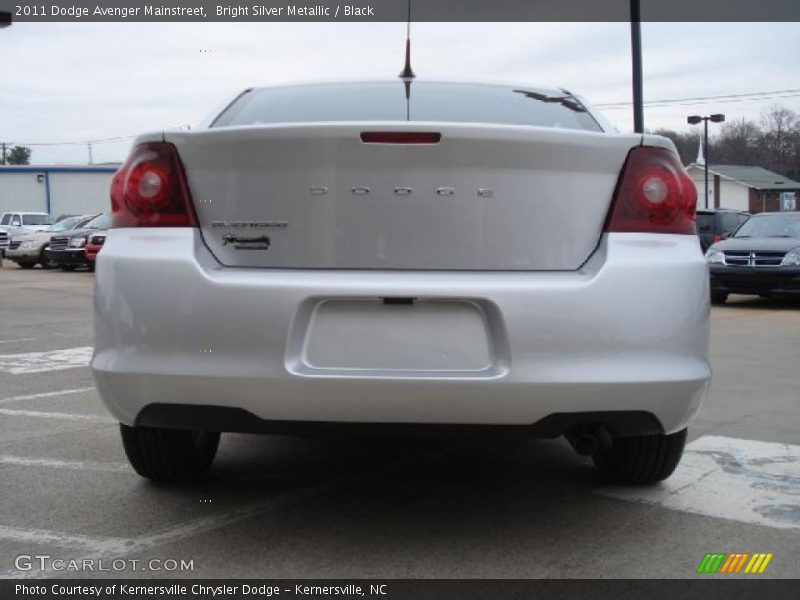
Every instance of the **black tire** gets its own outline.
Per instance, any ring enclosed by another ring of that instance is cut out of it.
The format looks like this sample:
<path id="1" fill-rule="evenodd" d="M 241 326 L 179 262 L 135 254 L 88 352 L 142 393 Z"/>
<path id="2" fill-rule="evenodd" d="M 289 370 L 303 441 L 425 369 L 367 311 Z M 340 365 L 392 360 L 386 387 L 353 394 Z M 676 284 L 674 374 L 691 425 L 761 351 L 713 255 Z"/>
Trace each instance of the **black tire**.
<path id="1" fill-rule="evenodd" d="M 711 303 L 715 305 L 724 305 L 728 297 L 728 292 L 718 291 L 711 291 Z"/>
<path id="2" fill-rule="evenodd" d="M 687 429 L 668 435 L 650 435 L 615 438 L 609 451 L 592 456 L 601 478 L 607 481 L 615 483 L 638 484 L 648 484 L 661 481 L 669 477 L 674 471 L 681 459 L 687 436 Z"/>
<path id="3" fill-rule="evenodd" d="M 53 259 L 49 257 L 49 255 L 47 251 L 47 247 L 44 247 L 40 255 L 39 262 L 43 269 L 50 269 L 57 268 L 57 263 Z"/>
<path id="4" fill-rule="evenodd" d="M 214 460 L 220 437 L 220 433 L 145 427 L 139 426 L 132 427 L 120 424 L 121 436 L 126 455 L 130 463 L 140 476 L 157 481 L 171 482 L 196 478 L 205 473 Z"/>
<path id="5" fill-rule="evenodd" d="M 69 271 L 67 272 L 75 271 L 76 267 L 73 265 L 61 265 L 61 269 L 64 271 Z"/>
<path id="6" fill-rule="evenodd" d="M 17 263 L 19 267 L 25 269 L 29 269 L 33 268 L 37 264 L 36 261 L 27 261 L 21 260 L 17 262 Z"/>

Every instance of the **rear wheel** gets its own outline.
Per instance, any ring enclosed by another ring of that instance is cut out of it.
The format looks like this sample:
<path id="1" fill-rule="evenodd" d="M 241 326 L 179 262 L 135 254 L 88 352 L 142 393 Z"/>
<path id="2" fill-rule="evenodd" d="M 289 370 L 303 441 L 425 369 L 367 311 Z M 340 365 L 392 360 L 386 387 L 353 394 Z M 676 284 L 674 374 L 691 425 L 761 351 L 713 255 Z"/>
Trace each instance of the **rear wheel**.
<path id="1" fill-rule="evenodd" d="M 221 433 L 169 429 L 138 426 L 132 427 L 120 423 L 122 441 L 128 460 L 140 476 L 157 481 L 179 481 L 198 477 L 208 469 L 214 460 Z"/>
<path id="2" fill-rule="evenodd" d="M 30 261 L 20 260 L 21 261 L 17 261 L 18 266 L 24 269 L 31 269 L 37 264 L 35 260 L 34 261 Z"/>
<path id="3" fill-rule="evenodd" d="M 73 271 L 77 268 L 73 265 L 61 265 L 61 269 L 65 271 Z"/>
<path id="4" fill-rule="evenodd" d="M 601 476 L 604 480 L 616 483 L 647 484 L 662 481 L 671 475 L 681 459 L 688 431 L 685 429 L 676 433 L 668 435 L 647 435 L 615 438 L 609 451 L 593 455 L 593 460 Z"/>
<path id="5" fill-rule="evenodd" d="M 715 291 L 711 290 L 711 303 L 715 305 L 724 305 L 728 297 L 728 292 L 719 291 Z"/>

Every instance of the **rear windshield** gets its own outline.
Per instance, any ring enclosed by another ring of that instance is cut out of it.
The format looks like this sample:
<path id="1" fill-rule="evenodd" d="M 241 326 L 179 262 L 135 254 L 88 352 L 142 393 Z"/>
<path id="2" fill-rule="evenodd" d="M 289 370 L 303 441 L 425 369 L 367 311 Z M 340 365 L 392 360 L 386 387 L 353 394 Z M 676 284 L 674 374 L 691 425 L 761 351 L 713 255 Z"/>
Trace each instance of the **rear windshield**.
<path id="1" fill-rule="evenodd" d="M 50 215 L 42 214 L 30 214 L 22 216 L 23 225 L 50 225 L 52 222 Z"/>
<path id="2" fill-rule="evenodd" d="M 415 82 L 411 84 L 408 103 L 403 82 L 390 82 L 306 85 L 252 90 L 239 97 L 214 121 L 211 127 L 306 122 L 377 121 L 431 121 L 523 125 L 595 131 L 603 130 L 575 97 L 563 92 L 487 85 Z"/>

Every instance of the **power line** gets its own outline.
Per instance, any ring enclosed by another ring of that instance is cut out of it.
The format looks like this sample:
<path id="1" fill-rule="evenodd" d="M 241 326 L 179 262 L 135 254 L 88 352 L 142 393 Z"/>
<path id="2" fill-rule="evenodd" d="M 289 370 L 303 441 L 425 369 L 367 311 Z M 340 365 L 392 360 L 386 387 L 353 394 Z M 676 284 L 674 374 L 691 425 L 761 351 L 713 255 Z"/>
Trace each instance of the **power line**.
<path id="1" fill-rule="evenodd" d="M 712 96 L 694 97 L 676 98 L 644 101 L 645 105 L 652 106 L 688 103 L 731 102 L 739 102 L 751 100 L 756 100 L 790 98 L 800 96 L 800 89 L 790 89 L 786 90 L 778 90 L 766 92 L 757 92 L 738 94 L 731 94 Z M 632 102 L 624 101 L 617 102 L 599 103 L 593 105 L 599 108 L 625 108 L 630 106 Z"/>
<path id="2" fill-rule="evenodd" d="M 135 135 L 131 135 L 127 136 L 119 136 L 99 139 L 79 141 L 47 142 L 6 142 L 10 145 L 31 146 L 49 146 L 72 145 L 77 145 L 86 146 L 87 144 L 110 143 L 116 141 L 122 141 L 138 137 Z"/>
<path id="3" fill-rule="evenodd" d="M 94 139 L 77 141 L 47 142 L 4 142 L 9 145 L 32 146 L 49 146 L 72 145 L 78 145 L 82 146 L 93 145 L 101 143 L 110 143 L 132 139 L 138 137 L 139 133 L 132 135 L 118 136 Z M 184 127 L 189 129 L 189 125 L 181 125 L 164 129 L 164 131 L 171 131 L 182 130 Z"/>

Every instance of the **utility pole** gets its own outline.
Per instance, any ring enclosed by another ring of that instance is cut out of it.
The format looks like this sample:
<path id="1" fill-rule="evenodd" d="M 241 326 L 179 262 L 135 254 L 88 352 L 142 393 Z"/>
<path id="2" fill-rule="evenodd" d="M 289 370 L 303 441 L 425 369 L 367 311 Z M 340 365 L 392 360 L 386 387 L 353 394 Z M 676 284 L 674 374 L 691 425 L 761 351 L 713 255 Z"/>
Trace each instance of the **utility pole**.
<path id="1" fill-rule="evenodd" d="M 92 143 L 91 142 L 87 142 L 88 152 L 89 161 L 88 163 L 89 165 L 93 165 L 92 145 Z"/>
<path id="2" fill-rule="evenodd" d="M 4 28 L 10 26 L 12 23 L 12 13 L 5 11 L 0 11 L 0 28 Z M 2 162 L 1 164 L 6 165 L 6 144 L 4 141 L 2 144 Z"/>
<path id="3" fill-rule="evenodd" d="M 643 102 L 642 63 L 641 32 L 641 19 L 640 0 L 630 0 L 631 54 L 632 52 L 632 80 L 634 129 L 634 133 L 643 133 L 644 129 Z"/>

